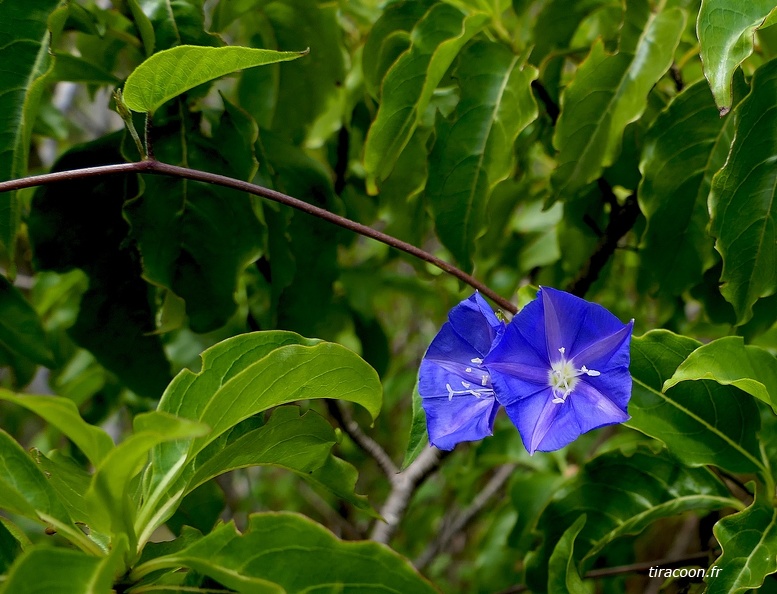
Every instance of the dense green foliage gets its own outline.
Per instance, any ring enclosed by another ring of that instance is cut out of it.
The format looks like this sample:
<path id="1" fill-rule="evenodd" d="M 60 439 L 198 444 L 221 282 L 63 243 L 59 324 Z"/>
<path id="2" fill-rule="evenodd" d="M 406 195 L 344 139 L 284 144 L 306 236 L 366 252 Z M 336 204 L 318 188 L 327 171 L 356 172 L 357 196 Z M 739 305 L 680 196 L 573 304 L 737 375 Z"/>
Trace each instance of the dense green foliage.
<path id="1" fill-rule="evenodd" d="M 0 183 L 38 174 L 153 160 L 265 186 L 406 241 L 460 268 L 520 308 L 540 285 L 566 289 L 636 323 L 631 349 L 632 396 L 627 424 L 593 431 L 557 453 L 528 456 L 514 427 L 500 414 L 493 437 L 442 456 L 428 447 L 416 384 L 419 361 L 451 308 L 474 289 L 426 262 L 323 220 L 240 189 L 142 169 L 1 188 L 0 199 L 0 594 L 111 592 L 559 592 L 740 592 L 777 587 L 777 281 L 777 10 L 770 0 L 337 0 L 0 0 Z M 675 567 L 714 567 L 705 577 L 650 578 L 636 567 L 676 558 Z"/>

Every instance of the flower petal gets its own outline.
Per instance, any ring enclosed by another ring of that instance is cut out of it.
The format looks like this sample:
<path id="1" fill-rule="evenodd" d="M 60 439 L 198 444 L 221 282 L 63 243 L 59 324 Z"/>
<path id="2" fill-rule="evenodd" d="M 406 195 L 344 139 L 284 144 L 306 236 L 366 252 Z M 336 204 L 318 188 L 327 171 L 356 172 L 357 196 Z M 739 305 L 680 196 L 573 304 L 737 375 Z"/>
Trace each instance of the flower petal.
<path id="1" fill-rule="evenodd" d="M 504 323 L 499 320 L 484 299 L 477 292 L 453 308 L 449 314 L 449 321 L 453 329 L 457 333 L 477 351 L 481 358 L 488 354 L 497 338 L 504 332 Z"/>
<path id="2" fill-rule="evenodd" d="M 633 320 L 608 336 L 603 336 L 582 350 L 574 353 L 574 362 L 579 365 L 585 365 L 590 368 L 600 370 L 613 366 L 629 366 L 629 343 L 634 323 Z"/>
<path id="3" fill-rule="evenodd" d="M 564 348 L 568 349 L 572 346 L 571 341 L 564 339 L 570 337 L 562 335 L 561 325 L 557 311 L 554 303 L 558 298 L 560 306 L 562 300 L 554 294 L 561 293 L 541 286 L 537 299 L 541 299 L 542 303 L 544 318 L 545 338 L 548 360 L 552 362 L 558 359 L 560 355 L 560 349 Z"/>
<path id="4" fill-rule="evenodd" d="M 550 432 L 555 432 L 554 424 L 561 408 L 552 402 L 553 394 L 549 387 L 545 387 L 534 393 L 505 405 L 505 409 L 509 417 L 518 430 L 525 447 L 531 455 L 538 447 Z"/>
<path id="5" fill-rule="evenodd" d="M 456 395 L 450 401 L 447 395 L 443 397 L 423 398 L 422 404 L 426 414 L 430 444 L 444 450 L 452 450 L 457 443 L 464 441 L 475 441 L 493 434 L 493 424 L 499 405 L 493 396 L 480 398 L 470 395 Z"/>
<path id="6" fill-rule="evenodd" d="M 579 425 L 580 434 L 603 426 L 625 422 L 630 418 L 625 409 L 619 406 L 589 382 L 582 380 L 575 389 L 574 393 L 565 404 L 570 404 L 574 411 L 574 415 Z"/>

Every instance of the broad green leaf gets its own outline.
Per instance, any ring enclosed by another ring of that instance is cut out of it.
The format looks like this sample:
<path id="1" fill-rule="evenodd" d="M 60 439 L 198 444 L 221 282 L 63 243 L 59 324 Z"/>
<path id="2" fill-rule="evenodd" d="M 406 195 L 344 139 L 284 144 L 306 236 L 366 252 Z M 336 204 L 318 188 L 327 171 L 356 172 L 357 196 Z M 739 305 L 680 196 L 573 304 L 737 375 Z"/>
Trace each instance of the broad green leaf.
<path id="1" fill-rule="evenodd" d="M 148 460 L 149 452 L 156 446 L 164 442 L 192 438 L 207 434 L 208 428 L 203 424 L 157 411 L 138 415 L 134 419 L 135 432 L 109 452 L 95 471 L 85 498 L 100 512 L 93 515 L 98 530 L 115 534 L 123 533 L 133 540 L 132 521 L 137 503 L 130 500 L 129 491 L 129 484 L 143 468 Z"/>
<path id="2" fill-rule="evenodd" d="M 48 16 L 60 4 L 59 0 L 34 0 L 22 4 L 10 1 L 0 2 L 0 62 L 4 65 L 0 72 L 0 181 L 23 177 L 27 172 L 30 138 L 40 98 L 45 82 L 45 74 L 50 65 L 49 46 Z M 0 193 L 0 243 L 12 262 L 19 219 L 19 206 L 16 191 Z"/>
<path id="3" fill-rule="evenodd" d="M 0 589 L 0 594 L 40 594 L 45 593 L 68 594 L 105 594 L 112 591 L 115 573 L 121 569 L 121 557 L 127 550 L 126 538 L 120 546 L 117 542 L 111 555 L 101 557 L 88 555 L 82 552 L 60 548 L 34 547 L 25 552 L 12 567 Z"/>
<path id="4" fill-rule="evenodd" d="M 759 347 L 745 344 L 741 337 L 730 336 L 715 340 L 696 349 L 688 357 L 677 369 L 671 378 L 664 383 L 663 390 L 667 390 L 683 381 L 709 379 L 724 385 L 733 385 L 768 404 L 777 413 L 777 359 L 769 352 Z"/>
<path id="5" fill-rule="evenodd" d="M 680 514 L 689 510 L 710 510 L 733 506 L 741 509 L 741 503 L 730 495 L 723 484 L 712 471 L 704 468 L 689 468 L 678 462 L 671 452 L 665 449 L 656 453 L 643 445 L 630 455 L 617 451 L 602 454 L 586 464 L 580 475 L 561 487 L 543 512 L 538 522 L 537 530 L 543 537 L 542 545 L 527 561 L 527 583 L 533 590 L 542 591 L 548 584 L 548 562 L 557 543 L 567 529 L 584 513 L 588 518 L 574 543 L 574 561 L 582 573 L 588 570 L 605 547 L 620 537 L 638 534 L 656 520 Z"/>
<path id="6" fill-rule="evenodd" d="M 53 396 L 19 395 L 0 388 L 0 399 L 12 402 L 27 409 L 36 414 L 53 426 L 57 428 L 81 450 L 91 463 L 97 466 L 114 446 L 112 439 L 102 428 L 89 424 L 81 418 L 79 411 L 74 402 L 67 398 Z"/>
<path id="7" fill-rule="evenodd" d="M 685 359 L 701 345 L 695 340 L 663 330 L 656 330 L 632 339 L 630 368 L 633 379 L 633 389 L 629 409 L 632 418 L 626 424 L 665 443 L 674 456 L 691 466 L 714 465 L 734 473 L 766 471 L 761 462 L 756 434 L 760 426 L 757 406 L 753 399 L 735 388 L 718 384 L 708 380 L 681 383 L 663 392 L 662 388 Z"/>
<path id="8" fill-rule="evenodd" d="M 745 510 L 722 519 L 715 524 L 713 532 L 723 551 L 722 555 L 716 560 L 712 570 L 707 572 L 707 594 L 736 594 L 757 589 L 763 584 L 765 577 L 777 572 L 777 510 L 773 506 L 772 498 L 767 494 L 757 493 L 754 502 Z"/>
<path id="9" fill-rule="evenodd" d="M 308 50 L 300 52 L 283 52 L 234 46 L 221 48 L 183 45 L 154 54 L 135 69 L 129 76 L 125 84 L 123 96 L 126 106 L 134 111 L 153 113 L 165 102 L 196 86 L 216 79 L 239 70 L 298 58 L 306 54 Z"/>
<path id="10" fill-rule="evenodd" d="M 449 4 L 437 3 L 432 6 L 414 28 L 411 34 L 411 47 L 397 59 L 384 78 L 380 107 L 368 134 L 365 146 L 364 164 L 368 177 L 368 187 L 372 193 L 376 193 L 377 183 L 388 177 L 399 155 L 407 144 L 426 109 L 434 91 L 460 50 L 488 21 L 489 15 L 478 13 L 468 16 Z"/>
<path id="11" fill-rule="evenodd" d="M 405 0 L 388 4 L 382 12 L 380 17 L 371 28 L 362 52 L 362 68 L 366 89 L 374 99 L 380 99 L 382 83 L 387 71 L 394 63 L 411 45 L 411 32 L 418 22 L 426 13 L 431 5 L 431 1 Z"/>
<path id="12" fill-rule="evenodd" d="M 408 562 L 386 546 L 371 542 L 348 542 L 337 539 L 333 534 L 304 516 L 290 513 L 252 514 L 246 533 L 240 534 L 232 524 L 225 524 L 190 546 L 170 555 L 156 558 L 136 568 L 133 577 L 139 577 L 159 569 L 185 566 L 199 572 L 238 592 L 263 593 L 341 592 L 414 594 L 431 593 L 436 591 Z"/>
<path id="13" fill-rule="evenodd" d="M 705 74 L 721 116 L 727 114 L 731 108 L 733 99 L 732 86 L 732 76 L 737 67 L 752 53 L 755 32 L 775 9 L 774 0 L 702 0 L 697 22 L 697 33 L 700 44 L 700 52 Z"/>
<path id="14" fill-rule="evenodd" d="M 66 538 L 83 549 L 92 552 L 99 553 L 100 549 L 81 532 L 73 523 L 65 506 L 49 483 L 44 473 L 30 456 L 16 441 L 5 432 L 0 429 L 0 509 L 43 522 L 53 527 Z"/>
<path id="15" fill-rule="evenodd" d="M 127 239 L 129 228 L 121 213 L 124 201 L 138 193 L 136 176 L 109 176 L 98 179 L 79 180 L 38 188 L 34 196 L 28 222 L 30 240 L 37 270 L 69 271 L 74 268 L 81 268 L 89 278 L 89 290 L 82 296 L 76 322 L 68 331 L 74 342 L 92 353 L 101 365 L 118 376 L 125 385 L 141 396 L 158 398 L 170 380 L 169 366 L 159 337 L 148 335 L 154 328 L 154 315 L 149 304 L 148 286 L 140 276 L 139 254 Z M 123 162 L 119 147 L 122 134 L 116 133 L 71 149 L 53 167 L 54 172 Z"/>
<path id="16" fill-rule="evenodd" d="M 109 85 L 114 86 L 120 83 L 120 80 L 110 72 L 82 58 L 63 52 L 56 52 L 54 65 L 47 79 L 50 82 L 71 81 L 99 85 Z"/>
<path id="17" fill-rule="evenodd" d="M 9 568 L 22 551 L 22 545 L 8 528 L 4 522 L 0 521 L 0 574 L 7 574 Z"/>
<path id="18" fill-rule="evenodd" d="M 460 56 L 455 75 L 462 92 L 455 111 L 450 117 L 438 119 L 436 143 L 431 154 L 426 194 L 434 215 L 437 233 L 443 243 L 466 269 L 472 269 L 475 241 L 484 231 L 489 196 L 495 185 L 508 177 L 515 166 L 514 143 L 519 133 L 537 117 L 537 107 L 531 89 L 531 82 L 538 76 L 535 68 L 520 63 L 519 58 L 503 45 L 495 42 L 481 41 L 468 46 Z"/>
<path id="19" fill-rule="evenodd" d="M 154 47 L 158 50 L 163 50 L 176 46 L 188 44 L 202 46 L 218 46 L 224 43 L 216 36 L 205 32 L 204 0 L 135 0 L 152 27 L 154 32 Z M 144 47 L 148 45 L 144 37 Z M 140 20 L 135 16 L 136 23 Z M 143 35 L 140 25 L 139 29 Z"/>
<path id="20" fill-rule="evenodd" d="M 156 44 L 156 38 L 153 25 L 151 21 L 141 8 L 138 0 L 127 0 L 127 4 L 130 10 L 134 22 L 140 34 L 143 44 L 146 56 L 152 55 Z"/>
<path id="21" fill-rule="evenodd" d="M 202 369 L 197 375 L 186 369 L 177 375 L 161 399 L 158 410 L 204 423 L 212 429 L 207 436 L 196 441 L 184 440 L 159 445 L 152 453 L 152 463 L 144 478 L 144 506 L 139 514 L 136 527 L 142 541 L 169 515 L 185 490 L 185 478 L 179 481 L 186 471 L 186 464 L 222 434 L 249 417 L 275 406 L 309 398 L 333 398 L 347 400 L 361 405 L 375 418 L 381 409 L 382 387 L 374 370 L 355 354 L 339 345 L 306 339 L 290 332 L 272 331 L 246 334 L 223 341 L 202 353 Z M 340 475 L 345 469 L 334 468 Z"/>
<path id="22" fill-rule="evenodd" d="M 356 473 L 346 462 L 332 460 L 331 450 L 337 440 L 334 431 L 324 418 L 311 411 L 301 417 L 297 407 L 282 407 L 275 410 L 268 423 L 233 440 L 220 439 L 201 452 L 187 470 L 193 474 L 187 480 L 185 495 L 212 478 L 235 469 L 263 465 L 277 466 L 291 471 L 322 486 L 361 509 L 371 510 L 364 496 L 354 495 Z M 355 479 L 349 484 L 340 482 L 349 466 Z M 339 469 L 342 464 L 347 468 Z"/>
<path id="23" fill-rule="evenodd" d="M 586 514 L 582 514 L 570 527 L 565 530 L 555 547 L 549 559 L 549 569 L 548 592 L 565 592 L 569 594 L 588 594 L 588 590 L 584 585 L 574 560 L 574 547 L 576 539 L 586 522 Z"/>
<path id="24" fill-rule="evenodd" d="M 224 326 L 237 309 L 235 297 L 240 276 L 246 266 L 261 254 L 264 230 L 258 219 L 249 194 L 213 185 L 168 177 L 148 175 L 143 177 L 144 187 L 141 195 L 125 203 L 124 211 L 142 258 L 144 278 L 155 285 L 169 289 L 186 302 L 186 311 L 191 329 L 197 332 L 208 332 Z M 210 138 L 202 133 L 200 117 L 174 104 L 169 105 L 174 115 L 167 117 L 167 110 L 161 111 L 155 123 L 154 155 L 162 161 L 229 176 L 236 179 L 249 180 L 256 168 L 253 149 L 257 132 L 255 123 L 245 112 L 225 102 L 225 109 Z"/>
<path id="25" fill-rule="evenodd" d="M 752 92 L 736 107 L 737 129 L 725 166 L 714 176 L 709 201 L 711 221 L 710 233 L 716 237 L 715 249 L 721 254 L 723 262 L 721 294 L 734 306 L 738 324 L 746 323 L 752 316 L 752 306 L 759 298 L 773 295 L 777 290 L 777 259 L 775 223 L 777 216 L 777 172 L 771 164 L 777 156 L 777 135 L 763 133 L 777 127 L 777 108 L 773 100 L 777 92 L 777 60 L 772 60 L 757 70 L 752 80 Z"/>
<path id="26" fill-rule="evenodd" d="M 410 433 L 408 444 L 404 459 L 402 465 L 402 469 L 407 468 L 429 444 L 426 422 L 426 415 L 422 405 L 421 399 L 416 381 L 412 396 L 412 417 Z"/>
<path id="27" fill-rule="evenodd" d="M 730 120 L 721 120 L 704 81 L 699 81 L 679 94 L 670 105 L 655 121 L 645 137 L 640 167 L 643 176 L 638 192 L 640 208 L 648 221 L 640 247 L 640 283 L 645 289 L 676 295 L 701 282 L 703 273 L 714 264 L 713 241 L 707 231 L 709 220 L 707 201 L 713 175 L 723 166 L 731 139 L 729 127 L 723 125 Z"/>
<path id="28" fill-rule="evenodd" d="M 52 368 L 55 364 L 51 351 L 46 343 L 46 336 L 39 317 L 35 310 L 16 287 L 11 284 L 4 276 L 0 275 L 0 343 L 8 349 L 37 363 Z"/>
<path id="29" fill-rule="evenodd" d="M 620 51 L 613 55 L 607 54 L 601 40 L 595 42 L 588 57 L 579 68 L 574 79 L 566 88 L 561 98 L 561 112 L 554 134 L 553 143 L 558 151 L 558 165 L 552 180 L 556 197 L 572 197 L 581 188 L 601 176 L 603 170 L 614 163 L 620 151 L 623 131 L 627 125 L 640 117 L 647 106 L 647 94 L 669 68 L 685 24 L 686 13 L 678 7 L 654 13 L 649 11 L 644 22 L 631 24 L 642 32 L 638 39 L 622 38 Z"/>
<path id="30" fill-rule="evenodd" d="M 241 18 L 256 23 L 252 28 L 251 46 L 271 49 L 312 48 L 311 54 L 290 64 L 277 64 L 244 72 L 241 77 L 238 90 L 241 105 L 256 119 L 262 129 L 270 129 L 296 144 L 304 141 L 317 118 L 331 109 L 337 110 L 344 93 L 347 73 L 345 59 L 347 55 L 341 23 L 342 11 L 340 5 L 314 0 L 276 0 L 263 2 Z M 335 112 L 336 126 L 339 127 L 340 114 Z"/>
<path id="31" fill-rule="evenodd" d="M 542 61 L 552 51 L 568 47 L 574 33 L 588 14 L 596 10 L 600 6 L 609 2 L 606 0 L 581 0 L 571 3 L 566 0 L 551 0 L 543 3 L 533 30 L 535 43 L 531 56 L 531 62 L 539 66 Z"/>

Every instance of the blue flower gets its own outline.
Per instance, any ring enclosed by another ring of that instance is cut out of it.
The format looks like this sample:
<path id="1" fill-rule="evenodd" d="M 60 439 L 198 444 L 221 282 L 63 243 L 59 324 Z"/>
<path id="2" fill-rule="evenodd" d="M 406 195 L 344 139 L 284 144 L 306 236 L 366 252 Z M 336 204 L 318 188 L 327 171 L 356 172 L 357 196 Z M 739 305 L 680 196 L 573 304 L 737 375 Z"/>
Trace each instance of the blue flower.
<path id="1" fill-rule="evenodd" d="M 627 406 L 631 393 L 631 377 L 629 373 L 629 343 L 634 320 L 624 325 L 606 309 L 565 292 L 543 287 L 535 300 L 522 309 L 509 324 L 501 339 L 484 360 L 498 402 L 504 406 L 509 417 L 516 426 L 529 453 L 556 450 L 570 443 L 581 434 L 596 428 L 629 420 Z"/>
<path id="2" fill-rule="evenodd" d="M 504 323 L 498 320 L 489 306 L 479 294 L 475 294 L 450 310 L 449 318 L 432 342 L 423 359 L 420 367 L 418 388 L 426 415 L 430 443 L 440 449 L 451 450 L 458 442 L 478 440 L 493 433 L 494 419 L 499 408 L 488 372 L 482 362 L 504 333 Z"/>

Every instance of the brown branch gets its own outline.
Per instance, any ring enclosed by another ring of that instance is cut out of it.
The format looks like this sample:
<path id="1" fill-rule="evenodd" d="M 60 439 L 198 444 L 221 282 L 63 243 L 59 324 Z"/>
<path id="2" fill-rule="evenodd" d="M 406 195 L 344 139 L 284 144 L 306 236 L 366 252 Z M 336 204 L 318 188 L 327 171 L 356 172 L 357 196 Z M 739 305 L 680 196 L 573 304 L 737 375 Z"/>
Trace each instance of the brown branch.
<path id="1" fill-rule="evenodd" d="M 452 539 L 464 529 L 469 523 L 488 503 L 502 488 L 516 468 L 516 464 L 506 464 L 497 469 L 497 470 L 467 508 L 461 511 L 451 514 L 443 520 L 442 527 L 437 536 L 416 560 L 414 564 L 420 570 L 427 566 L 440 552 L 446 549 Z"/>
<path id="2" fill-rule="evenodd" d="M 577 276 L 567 287 L 567 291 L 580 297 L 585 296 L 591 286 L 597 279 L 617 247 L 619 240 L 631 230 L 635 223 L 640 212 L 636 194 L 632 194 L 626 198 L 624 204 L 620 205 L 608 185 L 604 181 L 599 185 L 602 190 L 603 198 L 611 207 L 608 224 L 594 251 Z"/>
<path id="3" fill-rule="evenodd" d="M 349 411 L 338 401 L 327 399 L 326 403 L 328 411 L 341 427 L 346 434 L 364 451 L 374 459 L 387 477 L 392 481 L 399 470 L 381 445 L 364 432 L 358 424 L 352 417 Z"/>
<path id="4" fill-rule="evenodd" d="M 3 182 L 0 182 L 0 192 L 9 191 L 73 180 L 117 174 L 136 173 L 146 173 L 171 176 L 223 186 L 256 195 L 286 205 L 341 227 L 383 243 L 433 265 L 477 290 L 490 299 L 503 309 L 514 314 L 518 312 L 516 306 L 464 271 L 417 247 L 384 233 L 277 191 L 222 175 L 167 164 L 149 159 L 144 161 L 95 167 L 51 173 Z"/>
<path id="5" fill-rule="evenodd" d="M 417 487 L 427 479 L 438 467 L 441 460 L 451 452 L 442 452 L 442 451 L 434 447 L 428 447 L 406 469 L 392 478 L 392 489 L 380 512 L 384 521 L 376 521 L 371 534 L 370 539 L 381 543 L 388 544 L 403 518 L 410 500 Z"/>

